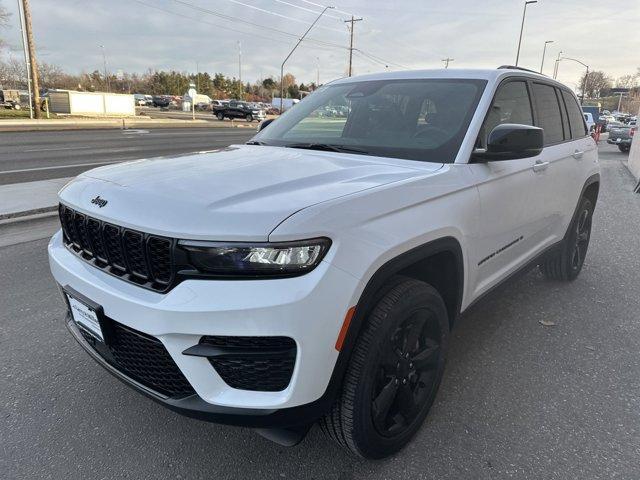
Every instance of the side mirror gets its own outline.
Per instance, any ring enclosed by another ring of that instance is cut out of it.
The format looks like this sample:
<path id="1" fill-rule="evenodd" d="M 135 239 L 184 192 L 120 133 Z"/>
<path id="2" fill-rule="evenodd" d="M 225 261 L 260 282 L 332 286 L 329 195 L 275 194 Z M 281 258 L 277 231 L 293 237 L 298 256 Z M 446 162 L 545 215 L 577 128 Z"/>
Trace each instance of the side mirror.
<path id="1" fill-rule="evenodd" d="M 519 159 L 532 157 L 540 154 L 544 147 L 544 140 L 543 129 L 529 125 L 515 124 L 502 124 L 497 126 L 490 132 L 487 143 L 487 149 L 476 149 L 472 155 L 472 161 L 478 162 L 491 161 L 497 161 Z"/>
<path id="2" fill-rule="evenodd" d="M 261 122 L 258 126 L 258 132 L 262 131 L 265 128 L 275 120 L 275 119 L 271 118 L 273 119 L 267 119 Z"/>

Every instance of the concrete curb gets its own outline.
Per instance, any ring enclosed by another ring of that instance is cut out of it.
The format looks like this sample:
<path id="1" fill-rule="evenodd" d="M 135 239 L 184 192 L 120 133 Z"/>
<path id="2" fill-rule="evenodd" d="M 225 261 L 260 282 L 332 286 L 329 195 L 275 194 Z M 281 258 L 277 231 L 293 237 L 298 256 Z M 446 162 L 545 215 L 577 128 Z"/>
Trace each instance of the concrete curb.
<path id="1" fill-rule="evenodd" d="M 26 121 L 0 120 L 0 132 L 56 131 L 63 130 L 119 129 L 154 128 L 230 128 L 257 129 L 257 125 L 242 124 L 231 122 L 225 122 L 202 120 L 185 120 L 161 119 L 157 120 L 151 119 L 107 119 L 103 120 L 30 120 Z"/>
<path id="2" fill-rule="evenodd" d="M 45 213 L 51 213 L 51 214 L 57 210 L 57 206 L 48 206 L 50 207 L 45 207 L 27 210 L 25 211 L 13 212 L 5 214 L 0 214 L 0 222 L 4 223 L 8 223 L 7 220 L 14 221 L 19 219 L 23 219 L 23 217 L 29 217 Z"/>

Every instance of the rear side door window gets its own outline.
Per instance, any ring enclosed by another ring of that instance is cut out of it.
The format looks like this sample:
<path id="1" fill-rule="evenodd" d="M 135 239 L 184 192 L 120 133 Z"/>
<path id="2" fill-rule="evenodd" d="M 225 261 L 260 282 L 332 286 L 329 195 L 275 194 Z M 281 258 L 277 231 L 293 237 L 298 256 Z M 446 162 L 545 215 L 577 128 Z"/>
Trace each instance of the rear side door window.
<path id="1" fill-rule="evenodd" d="M 479 142 L 482 147 L 486 147 L 489 134 L 498 125 L 507 123 L 516 124 L 533 125 L 533 116 L 531 103 L 526 81 L 509 81 L 499 86 L 480 133 Z"/>
<path id="2" fill-rule="evenodd" d="M 562 94 L 568 113 L 569 121 L 570 123 L 571 135 L 574 139 L 583 137 L 587 135 L 587 131 L 582 111 L 573 95 L 563 90 Z"/>
<path id="3" fill-rule="evenodd" d="M 533 83 L 533 91 L 536 103 L 538 115 L 538 126 L 544 129 L 544 144 L 546 146 L 562 142 L 564 140 L 563 125 L 560 106 L 554 87 L 550 85 L 537 83 Z"/>

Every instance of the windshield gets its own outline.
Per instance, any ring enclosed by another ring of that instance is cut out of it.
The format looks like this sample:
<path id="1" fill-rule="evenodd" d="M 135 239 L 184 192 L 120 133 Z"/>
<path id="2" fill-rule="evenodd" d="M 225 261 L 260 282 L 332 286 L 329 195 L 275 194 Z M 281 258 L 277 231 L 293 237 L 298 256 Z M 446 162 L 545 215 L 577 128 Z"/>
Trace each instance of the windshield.
<path id="1" fill-rule="evenodd" d="M 388 80 L 368 81 L 331 85 L 322 88 L 288 111 L 279 119 L 254 137 L 253 142 L 269 145 L 300 148 L 331 147 L 332 150 L 441 163 L 453 163 L 486 83 L 484 79 L 414 79 L 408 80 Z"/>

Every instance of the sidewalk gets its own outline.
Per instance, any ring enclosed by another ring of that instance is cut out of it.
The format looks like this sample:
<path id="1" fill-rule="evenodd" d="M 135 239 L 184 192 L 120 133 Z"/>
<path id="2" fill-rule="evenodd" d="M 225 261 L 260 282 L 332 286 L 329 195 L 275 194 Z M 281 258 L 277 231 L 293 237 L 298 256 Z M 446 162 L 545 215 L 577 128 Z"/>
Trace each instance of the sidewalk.
<path id="1" fill-rule="evenodd" d="M 58 203 L 57 192 L 72 178 L 60 178 L 56 179 L 38 181 L 5 185 L 0 185 L 0 221 L 9 219 L 13 219 L 30 215 L 55 211 Z"/>

